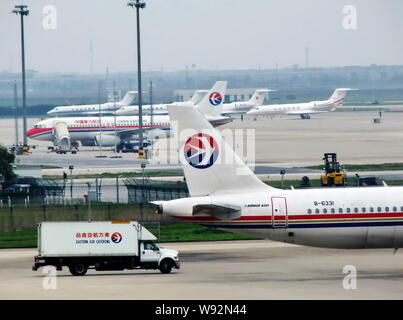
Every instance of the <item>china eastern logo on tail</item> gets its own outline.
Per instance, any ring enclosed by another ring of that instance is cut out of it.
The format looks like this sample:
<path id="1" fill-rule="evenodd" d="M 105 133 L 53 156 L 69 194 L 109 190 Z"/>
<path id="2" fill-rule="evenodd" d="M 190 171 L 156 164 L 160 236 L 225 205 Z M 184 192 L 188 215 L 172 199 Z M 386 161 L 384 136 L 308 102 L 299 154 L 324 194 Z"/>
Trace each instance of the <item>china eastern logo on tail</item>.
<path id="1" fill-rule="evenodd" d="M 209 99 L 210 103 L 214 106 L 218 106 L 220 103 L 221 105 L 221 103 L 223 99 L 222 100 L 222 96 L 221 94 L 217 92 L 214 92 L 210 94 Z"/>
<path id="2" fill-rule="evenodd" d="M 204 169 L 208 168 L 214 164 L 218 157 L 219 152 L 218 145 L 214 138 L 207 134 L 199 133 L 190 137 L 186 142 L 184 146 L 184 155 L 187 162 L 193 167 L 197 169 Z"/>

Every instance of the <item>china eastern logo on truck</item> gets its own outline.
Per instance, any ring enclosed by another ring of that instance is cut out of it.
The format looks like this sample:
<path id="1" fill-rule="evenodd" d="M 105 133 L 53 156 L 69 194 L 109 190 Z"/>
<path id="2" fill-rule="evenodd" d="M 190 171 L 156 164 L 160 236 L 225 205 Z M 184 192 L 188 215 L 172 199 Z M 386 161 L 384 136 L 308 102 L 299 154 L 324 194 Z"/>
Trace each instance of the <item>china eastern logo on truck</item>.
<path id="1" fill-rule="evenodd" d="M 111 234 L 108 232 L 85 232 L 83 233 L 79 232 L 75 234 L 76 244 L 107 244 L 111 243 L 111 241 L 114 243 L 119 243 L 121 242 L 123 238 L 121 234 L 117 232 Z"/>

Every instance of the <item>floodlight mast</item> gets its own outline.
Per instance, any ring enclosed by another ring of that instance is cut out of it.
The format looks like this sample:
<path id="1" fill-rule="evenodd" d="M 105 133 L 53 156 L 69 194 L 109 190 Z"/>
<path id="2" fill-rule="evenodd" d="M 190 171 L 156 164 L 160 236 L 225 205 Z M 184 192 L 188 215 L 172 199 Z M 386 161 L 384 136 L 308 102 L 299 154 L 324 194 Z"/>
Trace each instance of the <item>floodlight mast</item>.
<path id="1" fill-rule="evenodd" d="M 27 134 L 27 129 L 26 108 L 26 87 L 25 64 L 25 46 L 24 41 L 25 43 L 24 34 L 24 17 L 29 15 L 28 5 L 16 5 L 14 10 L 11 12 L 21 16 L 21 47 L 22 69 L 22 106 L 23 128 L 23 145 L 28 147 Z"/>
<path id="2" fill-rule="evenodd" d="M 144 9 L 146 5 L 145 2 L 140 2 L 140 0 L 134 0 L 136 1 L 131 1 L 126 4 L 132 8 L 136 8 L 137 26 L 137 57 L 138 79 L 138 111 L 139 117 L 138 115 L 139 123 L 139 145 L 138 158 L 144 159 L 144 152 L 143 129 L 143 123 L 142 100 L 142 93 L 141 70 L 141 59 L 140 36 L 140 9 Z"/>

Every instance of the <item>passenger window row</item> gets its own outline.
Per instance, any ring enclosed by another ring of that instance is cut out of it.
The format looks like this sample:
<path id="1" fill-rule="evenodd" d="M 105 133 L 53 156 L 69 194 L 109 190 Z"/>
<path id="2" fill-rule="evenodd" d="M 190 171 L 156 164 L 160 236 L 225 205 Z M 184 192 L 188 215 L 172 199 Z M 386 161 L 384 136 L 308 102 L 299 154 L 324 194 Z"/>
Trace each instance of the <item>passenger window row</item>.
<path id="1" fill-rule="evenodd" d="M 370 207 L 368 208 L 364 207 L 360 208 L 356 207 L 352 208 L 338 208 L 337 212 L 340 213 L 371 213 L 392 212 L 399 212 L 398 207 L 394 206 L 392 207 L 376 207 L 378 208 Z M 313 213 L 318 214 L 322 213 L 325 214 L 329 213 L 333 214 L 336 213 L 336 209 L 334 208 L 325 208 L 321 209 L 318 208 L 314 209 L 308 209 L 306 213 L 311 214 Z M 403 206 L 400 207 L 400 212 L 403 212 Z"/>

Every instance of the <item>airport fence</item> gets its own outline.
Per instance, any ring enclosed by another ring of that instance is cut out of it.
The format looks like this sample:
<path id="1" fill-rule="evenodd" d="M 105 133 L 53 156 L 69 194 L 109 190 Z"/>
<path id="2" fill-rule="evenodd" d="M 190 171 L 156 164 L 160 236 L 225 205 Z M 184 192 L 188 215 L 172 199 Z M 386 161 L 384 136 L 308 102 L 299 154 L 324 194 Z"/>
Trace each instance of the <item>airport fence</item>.
<path id="1" fill-rule="evenodd" d="M 147 178 L 141 179 L 130 178 L 126 179 L 117 178 L 101 179 L 92 179 L 56 180 L 32 179 L 15 184 L 7 189 L 14 189 L 14 191 L 0 191 L 0 208 L 9 207 L 16 205 L 23 205 L 27 207 L 33 205 L 83 205 L 89 201 L 94 202 L 114 203 L 119 204 L 125 203 L 134 204 L 146 203 L 156 200 L 170 200 L 189 196 L 188 188 L 185 182 L 181 181 L 159 181 Z"/>
<path id="2" fill-rule="evenodd" d="M 61 204 L 52 205 L 32 205 L 28 206 L 15 204 L 9 207 L 7 206 L 0 207 L 0 231 L 6 231 L 29 230 L 35 229 L 38 223 L 44 221 L 108 221 L 119 220 L 124 221 L 131 220 L 140 221 L 145 223 L 164 224 L 169 224 L 178 223 L 178 221 L 163 215 L 155 213 L 155 209 L 149 207 L 145 207 L 140 211 L 140 205 L 134 205 L 110 203 L 91 203 L 89 207 L 88 204 L 60 205 Z"/>

